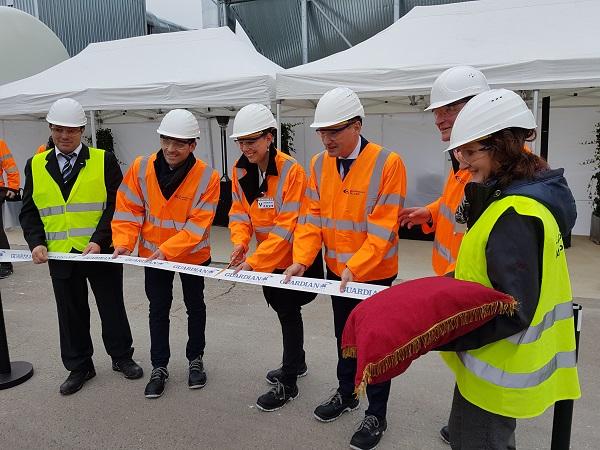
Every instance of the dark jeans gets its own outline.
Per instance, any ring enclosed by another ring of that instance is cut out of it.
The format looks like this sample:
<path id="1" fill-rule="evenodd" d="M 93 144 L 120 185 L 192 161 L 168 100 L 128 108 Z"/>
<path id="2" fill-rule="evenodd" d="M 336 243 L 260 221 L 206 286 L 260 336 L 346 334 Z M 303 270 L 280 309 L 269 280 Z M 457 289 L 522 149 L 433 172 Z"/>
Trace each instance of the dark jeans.
<path id="1" fill-rule="evenodd" d="M 57 305 L 62 362 L 68 371 L 81 370 L 93 367 L 92 359 L 93 347 L 90 335 L 90 311 L 88 301 L 88 280 L 94 294 L 101 321 L 102 337 L 107 353 L 116 361 L 131 358 L 133 353 L 131 333 L 123 301 L 123 267 L 119 264 L 95 262 L 91 263 L 72 263 L 73 268 L 68 278 L 51 277 Z"/>
<path id="2" fill-rule="evenodd" d="M 149 323 L 151 343 L 151 360 L 153 368 L 160 367 L 167 367 L 170 358 L 169 331 L 170 320 L 169 316 L 173 297 L 173 282 L 175 273 L 170 271 L 145 267 L 145 289 L 149 304 Z M 188 340 L 186 348 L 186 356 L 189 362 L 204 354 L 205 344 L 206 309 L 204 298 L 204 277 L 179 273 L 183 291 L 183 298 L 186 308 L 188 319 Z M 210 260 L 202 264 L 206 265 L 210 264 Z"/>
<path id="3" fill-rule="evenodd" d="M 357 366 L 355 358 L 342 358 L 341 342 L 343 330 L 346 322 L 351 312 L 361 301 L 350 298 L 335 296 L 331 296 L 334 319 L 335 336 L 337 341 L 337 351 L 338 355 L 337 374 L 339 385 L 338 390 L 343 396 L 347 398 L 353 395 L 355 378 Z M 365 413 L 374 415 L 381 419 L 386 417 L 388 400 L 391 386 L 391 381 L 381 383 L 368 385 L 366 391 L 369 405 Z M 371 284 L 390 286 L 397 276 L 394 276 L 390 278 L 381 280 L 367 281 Z M 327 279 L 340 281 L 340 277 L 327 268 Z"/>
<path id="4" fill-rule="evenodd" d="M 311 302 L 316 297 L 316 293 L 299 291 L 263 286 L 263 293 L 268 304 L 274 309 L 278 316 L 282 331 L 283 343 L 282 376 L 281 382 L 287 386 L 295 386 L 298 372 L 305 362 L 305 354 L 303 346 L 303 323 L 301 311 L 301 307 Z M 305 276 L 312 278 L 324 278 L 322 257 L 320 253 L 311 267 L 306 271 Z M 278 269 L 273 273 L 284 273 Z"/>
<path id="5" fill-rule="evenodd" d="M 495 414 L 484 410 L 471 403 L 463 397 L 455 385 L 452 407 L 448 425 L 450 434 L 451 448 L 455 450 L 512 450 L 516 449 L 515 439 L 516 419 Z"/>

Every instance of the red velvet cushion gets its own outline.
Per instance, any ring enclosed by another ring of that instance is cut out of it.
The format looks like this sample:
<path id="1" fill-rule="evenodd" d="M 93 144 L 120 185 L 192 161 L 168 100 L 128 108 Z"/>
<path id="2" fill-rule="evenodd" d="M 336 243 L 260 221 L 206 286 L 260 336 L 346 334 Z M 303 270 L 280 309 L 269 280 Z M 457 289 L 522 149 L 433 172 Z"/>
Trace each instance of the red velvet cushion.
<path id="1" fill-rule="evenodd" d="M 405 282 L 380 292 L 360 303 L 351 313 L 346 323 L 342 338 L 343 356 L 357 358 L 357 369 L 355 381 L 357 391 L 361 391 L 369 384 L 384 382 L 404 372 L 414 359 L 441 345 L 445 344 L 484 324 L 498 314 L 514 312 L 517 302 L 510 296 L 479 284 L 446 277 L 429 277 Z"/>

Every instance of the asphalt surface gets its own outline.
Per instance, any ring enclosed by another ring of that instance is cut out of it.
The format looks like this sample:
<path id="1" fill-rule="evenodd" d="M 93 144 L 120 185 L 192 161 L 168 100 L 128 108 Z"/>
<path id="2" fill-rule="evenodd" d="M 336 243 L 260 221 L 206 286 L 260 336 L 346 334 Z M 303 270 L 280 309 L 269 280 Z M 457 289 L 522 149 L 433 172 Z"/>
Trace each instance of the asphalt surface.
<path id="1" fill-rule="evenodd" d="M 204 389 L 192 390 L 187 389 L 187 362 L 185 358 L 186 316 L 178 281 L 171 316 L 171 348 L 170 377 L 164 396 L 155 400 L 144 399 L 143 392 L 151 368 L 149 358 L 148 308 L 143 286 L 143 272 L 141 268 L 125 267 L 126 304 L 136 349 L 134 357 L 146 371 L 142 380 L 126 380 L 113 370 L 101 340 L 97 310 L 91 295 L 92 328 L 97 376 L 86 384 L 80 392 L 68 397 L 61 396 L 57 389 L 68 374 L 60 361 L 56 309 L 47 267 L 18 262 L 12 276 L 0 282 L 11 359 L 31 361 L 35 369 L 34 377 L 22 385 L 0 392 L 0 449 L 165 449 L 205 448 L 210 449 L 290 449 L 303 448 L 333 449 L 348 448 L 350 438 L 364 411 L 366 400 L 362 398 L 361 409 L 344 415 L 335 422 L 324 424 L 313 419 L 313 409 L 331 394 L 336 386 L 335 369 L 336 355 L 329 298 L 321 296 L 304 308 L 306 352 L 309 374 L 299 380 L 300 396 L 277 412 L 265 413 L 255 407 L 256 398 L 270 388 L 263 378 L 268 370 L 277 367 L 281 359 L 281 337 L 276 315 L 266 304 L 259 287 L 207 279 L 205 294 L 207 306 L 207 345 L 204 359 L 209 381 Z M 436 353 L 429 353 L 412 364 L 406 373 L 394 380 L 388 410 L 388 429 L 378 449 L 450 449 L 439 439 L 438 430 L 446 421 L 450 410 L 453 377 Z M 579 366 L 583 397 L 576 402 L 572 436 L 572 449 L 596 449 L 600 447 L 600 386 L 598 379 L 600 356 L 597 347 L 600 337 L 600 298 L 577 299 L 585 306 Z M 518 421 L 517 444 L 520 449 L 550 449 L 552 414 L 551 409 L 538 418 Z"/>

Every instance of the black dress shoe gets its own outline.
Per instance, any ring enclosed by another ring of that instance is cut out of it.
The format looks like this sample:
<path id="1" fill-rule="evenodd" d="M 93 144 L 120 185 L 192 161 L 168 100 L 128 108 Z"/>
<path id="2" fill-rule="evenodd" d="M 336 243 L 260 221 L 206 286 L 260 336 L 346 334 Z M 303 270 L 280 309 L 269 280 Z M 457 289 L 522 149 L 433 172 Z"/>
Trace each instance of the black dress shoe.
<path id="1" fill-rule="evenodd" d="M 166 367 L 157 367 L 152 370 L 150 379 L 145 389 L 145 397 L 151 399 L 161 397 L 164 391 L 166 382 L 169 376 L 168 371 Z"/>
<path id="2" fill-rule="evenodd" d="M 12 274 L 13 273 L 13 269 L 12 264 L 8 264 L 2 263 L 2 265 L 0 265 L 0 279 L 6 278 Z"/>
<path id="3" fill-rule="evenodd" d="M 112 370 L 123 373 L 124 377 L 128 379 L 140 379 L 143 375 L 143 370 L 134 360 L 130 358 L 123 360 L 117 361 L 113 361 L 112 366 Z"/>
<path id="4" fill-rule="evenodd" d="M 193 360 L 189 362 L 189 368 L 188 387 L 191 389 L 196 389 L 203 388 L 206 384 L 207 380 L 207 376 L 203 366 L 202 355 Z"/>
<path id="5" fill-rule="evenodd" d="M 92 369 L 72 371 L 67 378 L 60 386 L 60 393 L 63 395 L 70 395 L 75 393 L 81 389 L 85 383 L 96 375 L 94 368 L 90 368 Z"/>

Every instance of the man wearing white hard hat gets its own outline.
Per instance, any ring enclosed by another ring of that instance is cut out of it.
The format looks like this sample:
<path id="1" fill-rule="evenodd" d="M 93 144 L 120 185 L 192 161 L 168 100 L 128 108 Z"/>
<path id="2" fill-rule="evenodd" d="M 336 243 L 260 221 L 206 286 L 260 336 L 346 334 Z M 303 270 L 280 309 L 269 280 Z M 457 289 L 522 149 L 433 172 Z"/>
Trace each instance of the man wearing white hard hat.
<path id="1" fill-rule="evenodd" d="M 448 150 L 453 151 L 462 168 L 471 172 L 471 182 L 465 187 L 465 201 L 461 211 L 469 231 L 464 236 L 454 272 L 455 278 L 478 283 L 509 294 L 519 303 L 515 314 L 497 316 L 479 328 L 444 346 L 443 358 L 457 377 L 449 423 L 449 438 L 452 449 L 516 449 L 514 437 L 516 419 L 537 417 L 559 400 L 577 399 L 581 396 L 577 373 L 572 294 L 562 237 L 570 232 L 576 220 L 575 201 L 561 169 L 552 170 L 540 156 L 523 150 L 525 143 L 534 140 L 536 124 L 533 115 L 519 95 L 506 89 L 497 89 L 478 94 L 464 106 L 455 121 Z"/>
<path id="2" fill-rule="evenodd" d="M 160 136 L 160 150 L 149 156 L 136 158 L 127 172 L 117 194 L 117 205 L 112 224 L 115 251 L 113 256 L 129 255 L 138 243 L 139 256 L 148 258 L 202 265 L 211 264 L 210 230 L 219 198 L 219 175 L 203 161 L 194 157 L 199 128 L 198 121 L 190 111 L 177 109 L 166 114 L 157 131 Z M 167 367 L 170 358 L 169 335 L 169 314 L 173 297 L 174 272 L 145 267 L 145 289 L 149 302 L 149 321 L 151 344 L 151 360 L 153 369 L 144 393 L 147 398 L 157 398 L 162 395 L 169 375 Z M 197 389 L 205 386 L 207 378 L 203 362 L 205 343 L 206 309 L 204 298 L 204 277 L 180 273 L 184 301 L 188 317 L 188 340 L 185 353 L 189 363 L 188 388 Z"/>
<path id="3" fill-rule="evenodd" d="M 451 154 L 452 167 L 449 173 L 441 196 L 435 201 L 423 207 L 410 207 L 403 210 L 400 218 L 401 224 L 410 228 L 414 225 L 420 225 L 425 233 L 435 233 L 432 255 L 432 266 L 437 275 L 442 275 L 453 270 L 455 262 L 464 232 L 461 225 L 456 223 L 455 216 L 456 210 L 464 198 L 464 186 L 470 181 L 470 174 L 467 170 L 461 169 L 455 157 Z M 479 70 L 468 66 L 457 66 L 444 71 L 434 82 L 431 90 L 430 99 L 431 105 L 425 110 L 433 112 L 435 123 L 440 132 L 442 142 L 448 142 L 453 125 L 459 112 L 472 97 L 490 89 L 485 76 Z"/>
<path id="4" fill-rule="evenodd" d="M 61 394 L 68 395 L 76 392 L 96 374 L 92 360 L 93 349 L 90 334 L 90 312 L 88 304 L 88 281 L 94 294 L 102 325 L 102 337 L 106 350 L 111 357 L 113 370 L 122 372 L 126 378 L 134 379 L 142 377 L 143 371 L 132 359 L 132 337 L 123 301 L 123 266 L 109 263 L 48 260 L 48 252 L 79 253 L 85 254 L 112 253 L 112 236 L 110 223 L 114 212 L 116 192 L 122 179 L 121 169 L 113 153 L 85 146 L 81 139 L 87 120 L 81 105 L 73 99 L 63 98 L 53 104 L 46 116 L 55 147 L 38 154 L 28 161 L 25 170 L 26 179 L 20 220 L 25 238 L 32 252 L 33 262 L 37 264 L 48 262 L 57 305 L 60 336 L 61 357 L 64 365 L 71 373 L 60 388 Z"/>
<path id="5" fill-rule="evenodd" d="M 309 182 L 301 215 L 294 233 L 293 263 L 286 271 L 287 278 L 301 275 L 313 262 L 323 245 L 328 279 L 341 280 L 341 292 L 352 281 L 390 286 L 395 279 L 398 269 L 398 216 L 405 198 L 406 178 L 404 165 L 399 155 L 367 140 L 361 134 L 364 109 L 357 95 L 348 88 L 336 88 L 324 94 L 318 102 L 312 127 L 316 129 L 326 150 L 312 158 Z M 316 420 L 327 422 L 335 420 L 345 412 L 357 409 L 360 401 L 353 395 L 357 360 L 341 358 L 341 337 L 346 320 L 359 301 L 339 296 L 332 296 L 332 303 L 338 358 L 337 370 L 338 388 L 333 396 L 314 410 Z M 369 404 L 365 416 L 350 442 L 353 448 L 370 449 L 376 446 L 387 427 L 386 416 L 390 386 L 389 382 L 367 386 Z"/>

